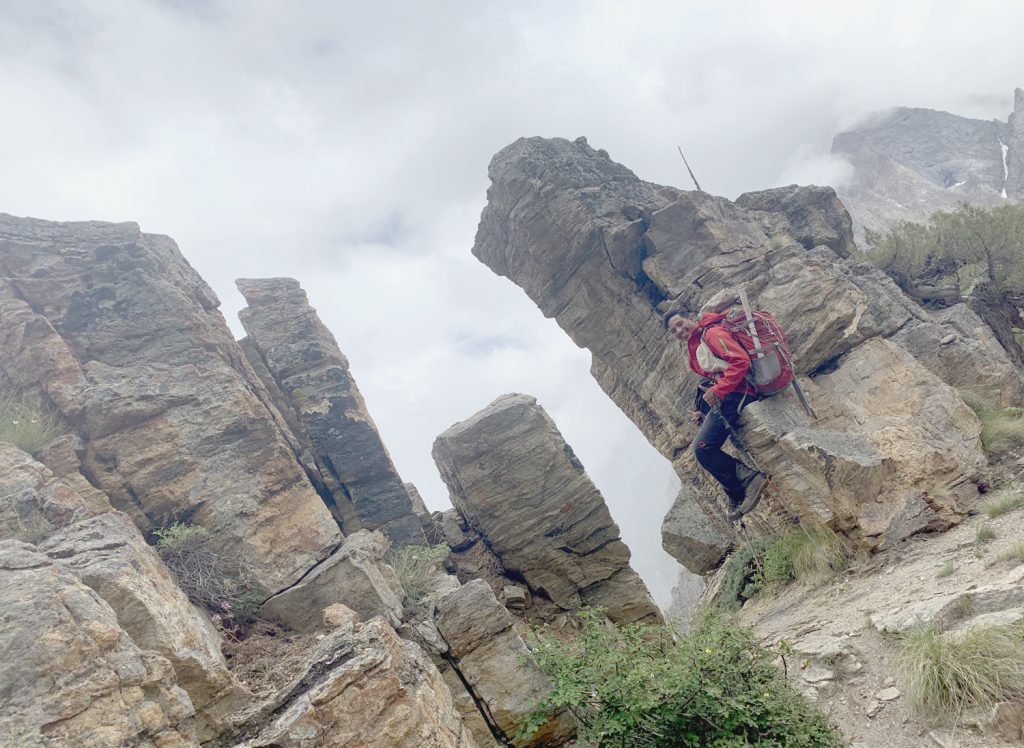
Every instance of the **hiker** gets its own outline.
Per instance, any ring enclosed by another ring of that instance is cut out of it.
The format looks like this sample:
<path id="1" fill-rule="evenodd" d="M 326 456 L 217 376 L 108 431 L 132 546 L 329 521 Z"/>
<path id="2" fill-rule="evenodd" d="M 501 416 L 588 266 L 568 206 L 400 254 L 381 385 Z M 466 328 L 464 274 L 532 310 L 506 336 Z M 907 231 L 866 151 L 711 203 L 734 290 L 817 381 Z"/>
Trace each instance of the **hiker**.
<path id="1" fill-rule="evenodd" d="M 690 368 L 703 378 L 697 390 L 691 421 L 701 426 L 693 442 L 695 455 L 699 464 L 721 484 L 728 498 L 727 519 L 737 521 L 757 505 L 766 476 L 721 450 L 730 434 L 737 447 L 744 448 L 737 440 L 740 427 L 739 413 L 745 405 L 760 398 L 748 379 L 751 363 L 750 355 L 724 324 L 727 313 L 706 313 L 698 317 L 687 309 L 679 308 L 665 314 L 662 321 L 669 333 L 687 346 Z"/>

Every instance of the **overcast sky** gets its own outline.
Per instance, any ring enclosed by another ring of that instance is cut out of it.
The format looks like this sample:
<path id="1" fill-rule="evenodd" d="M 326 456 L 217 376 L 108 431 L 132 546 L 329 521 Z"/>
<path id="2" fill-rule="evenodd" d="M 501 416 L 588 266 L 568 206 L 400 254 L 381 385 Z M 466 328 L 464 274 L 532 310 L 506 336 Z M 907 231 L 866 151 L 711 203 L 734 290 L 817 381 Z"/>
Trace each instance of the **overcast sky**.
<path id="1" fill-rule="evenodd" d="M 0 0 L 0 211 L 55 220 L 135 220 L 148 232 L 169 234 L 218 294 L 229 323 L 238 335 L 236 277 L 297 277 L 350 360 L 358 384 L 404 478 L 417 483 L 431 509 L 447 508 L 449 498 L 429 455 L 434 436 L 507 391 L 531 393 L 548 409 L 606 497 L 642 575 L 665 603 L 676 566 L 660 549 L 660 522 L 673 496 L 671 469 L 592 382 L 587 351 L 581 351 L 512 284 L 495 276 L 469 254 L 487 186 L 486 167 L 494 152 L 520 136 L 586 137 L 647 180 L 689 187 L 675 144 L 682 144 L 704 189 L 727 196 L 793 182 L 835 183 L 846 171 L 826 155 L 832 136 L 870 111 L 901 105 L 932 107 L 977 117 L 1006 119 L 1015 86 L 1024 86 L 1024 4 L 1013 2 L 598 2 L 383 2 L 200 0 Z"/>

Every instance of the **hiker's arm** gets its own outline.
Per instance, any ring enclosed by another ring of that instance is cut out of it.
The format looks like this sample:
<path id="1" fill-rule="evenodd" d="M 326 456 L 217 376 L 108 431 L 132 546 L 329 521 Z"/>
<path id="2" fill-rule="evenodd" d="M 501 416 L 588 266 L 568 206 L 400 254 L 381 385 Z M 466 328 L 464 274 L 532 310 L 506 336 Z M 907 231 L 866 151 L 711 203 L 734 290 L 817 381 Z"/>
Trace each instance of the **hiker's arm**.
<path id="1" fill-rule="evenodd" d="M 732 335 L 720 328 L 712 328 L 705 335 L 704 340 L 715 356 L 721 359 L 727 363 L 727 367 L 710 390 L 720 400 L 741 387 L 750 368 L 751 363 L 748 355 Z"/>

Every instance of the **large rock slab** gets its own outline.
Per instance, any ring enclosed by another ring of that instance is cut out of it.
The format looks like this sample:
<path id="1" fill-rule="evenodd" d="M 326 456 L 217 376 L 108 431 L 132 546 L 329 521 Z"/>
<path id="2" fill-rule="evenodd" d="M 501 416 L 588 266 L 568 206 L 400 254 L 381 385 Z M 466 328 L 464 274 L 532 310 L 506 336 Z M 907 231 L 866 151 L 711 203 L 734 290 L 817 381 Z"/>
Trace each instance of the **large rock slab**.
<path id="1" fill-rule="evenodd" d="M 790 185 L 773 189 L 744 193 L 736 199 L 737 205 L 749 209 L 785 215 L 791 235 L 807 249 L 823 245 L 827 246 L 841 257 L 849 257 L 857 252 L 852 221 L 845 207 L 831 187 L 823 187 Z"/>
<path id="2" fill-rule="evenodd" d="M 199 745 L 193 729 L 193 708 L 186 693 L 176 685 L 171 663 L 155 652 L 141 650 L 120 626 L 113 610 L 99 595 L 53 561 L 20 541 L 0 541 L 0 609 L 3 622 L 0 634 L 0 733 L 6 746 L 60 745 L 88 748 L 118 748 L 123 745 L 144 748 L 180 748 Z"/>
<path id="3" fill-rule="evenodd" d="M 298 583 L 271 598 L 263 604 L 262 611 L 266 616 L 282 623 L 296 631 L 309 632 L 322 627 L 321 611 L 333 603 L 341 603 L 357 613 L 363 621 L 379 615 L 396 627 L 401 622 L 404 592 L 394 572 L 383 560 L 389 545 L 385 537 L 378 530 L 373 532 L 362 530 L 348 537 L 334 554 L 316 567 Z"/>
<path id="4" fill-rule="evenodd" d="M 171 663 L 179 686 L 188 693 L 197 714 L 197 737 L 205 742 L 231 726 L 229 716 L 247 703 L 251 695 L 230 673 L 220 649 L 220 637 L 204 614 L 194 607 L 184 595 L 154 550 L 145 543 L 138 530 L 123 513 L 113 512 L 82 520 L 57 532 L 40 545 L 40 550 L 97 593 L 115 612 L 118 624 L 140 648 L 159 653 Z"/>
<path id="5" fill-rule="evenodd" d="M 305 673 L 262 708 L 250 722 L 257 734 L 235 744 L 239 748 L 458 748 L 478 747 L 463 723 L 440 673 L 416 644 L 400 639 L 391 627 L 379 618 L 364 624 L 335 630 L 316 645 Z"/>
<path id="6" fill-rule="evenodd" d="M 80 492 L 77 486 L 57 476 L 48 468 L 12 444 L 0 442 L 0 539 L 15 539 L 35 544 L 41 542 L 58 529 L 80 519 L 111 510 L 112 508 L 106 498 L 97 492 Z"/>
<path id="7" fill-rule="evenodd" d="M 625 545 L 601 495 L 547 413 L 528 395 L 505 395 L 469 419 L 451 427 L 436 439 L 432 453 L 450 492 L 452 502 L 473 529 L 480 533 L 506 569 L 521 575 L 532 590 L 541 593 L 566 610 L 590 604 L 606 607 L 608 617 L 617 622 L 654 621 L 662 619 L 644 584 L 629 565 L 630 551 Z"/>
<path id="8" fill-rule="evenodd" d="M 532 712 L 538 701 L 551 690 L 552 686 L 535 662 L 529 658 L 529 649 L 514 628 L 511 615 L 497 600 L 489 586 L 482 580 L 475 580 L 437 599 L 434 616 L 437 628 L 448 647 L 454 666 L 470 690 L 491 726 L 512 746 L 557 746 L 569 741 L 575 733 L 575 725 L 567 714 L 555 716 L 528 738 L 515 738 L 517 731 Z"/>
<path id="9" fill-rule="evenodd" d="M 949 339 L 950 354 L 936 355 L 923 343 L 920 362 L 889 340 L 910 327 L 940 341 L 948 337 L 945 320 L 931 318 L 878 270 L 839 255 L 827 246 L 806 247 L 786 232 L 812 244 L 831 220 L 836 238 L 848 236 L 848 221 L 836 203 L 801 219 L 797 205 L 821 205 L 822 192 L 816 188 L 793 188 L 747 199 L 754 211 L 718 197 L 648 184 L 584 142 L 534 138 L 518 140 L 495 155 L 490 166 L 491 185 L 473 251 L 488 267 L 519 284 L 541 309 L 593 355 L 592 373 L 606 392 L 680 472 L 683 485 L 701 484 L 684 473 L 697 470 L 685 453 L 696 429 L 687 421 L 695 381 L 686 362 L 684 347 L 662 330 L 661 312 L 679 303 L 695 311 L 745 289 L 754 307 L 768 309 L 787 331 L 798 372 L 818 380 L 815 405 L 833 415 L 814 423 L 799 420 L 800 407 L 793 398 L 774 401 L 793 410 L 793 423 L 757 426 L 756 406 L 747 409 L 749 423 L 762 434 L 748 438 L 756 457 L 780 473 L 783 503 L 857 536 L 865 535 L 859 519 L 870 517 L 872 534 L 888 521 L 906 527 L 908 491 L 937 499 L 938 513 L 962 511 L 983 458 L 977 446 L 978 425 L 949 384 L 1011 375 L 1012 371 L 986 357 L 971 357 L 981 348 Z M 727 546 L 721 540 L 707 544 L 707 531 L 694 528 L 692 537 L 671 533 L 681 561 L 702 570 L 701 553 L 715 555 Z M 724 513 L 719 491 L 694 491 L 701 513 L 689 512 L 691 526 Z M 754 519 L 769 529 L 787 518 L 770 503 Z M 955 375 L 947 365 L 954 359 L 963 365 Z"/>
<path id="10" fill-rule="evenodd" d="M 259 359 L 256 371 L 266 370 L 273 379 L 273 389 L 283 401 L 278 407 L 294 414 L 301 437 L 308 440 L 321 475 L 328 475 L 337 488 L 332 491 L 336 503 L 350 503 L 358 521 L 343 524 L 346 534 L 361 529 L 381 529 L 397 545 L 426 542 L 408 490 L 395 467 L 351 373 L 348 362 L 328 329 L 324 326 L 297 281 L 287 278 L 241 279 L 235 282 L 249 305 L 238 314 L 251 344 L 244 349 Z"/>
<path id="11" fill-rule="evenodd" d="M 267 403 L 269 399 L 218 312 L 219 301 L 167 237 L 141 233 L 136 224 L 56 223 L 0 215 L 0 364 L 6 378 L 21 388 L 41 392 L 84 442 L 83 472 L 143 529 L 159 528 L 182 518 L 207 528 L 220 548 L 240 556 L 262 584 L 273 591 L 293 582 L 341 538 L 336 522 L 307 479 Z"/>
<path id="12" fill-rule="evenodd" d="M 727 527 L 718 517 L 710 516 L 703 510 L 693 490 L 686 486 L 682 486 L 662 523 L 662 547 L 693 574 L 703 574 L 717 567 L 723 560 L 734 543 L 732 536 Z"/>

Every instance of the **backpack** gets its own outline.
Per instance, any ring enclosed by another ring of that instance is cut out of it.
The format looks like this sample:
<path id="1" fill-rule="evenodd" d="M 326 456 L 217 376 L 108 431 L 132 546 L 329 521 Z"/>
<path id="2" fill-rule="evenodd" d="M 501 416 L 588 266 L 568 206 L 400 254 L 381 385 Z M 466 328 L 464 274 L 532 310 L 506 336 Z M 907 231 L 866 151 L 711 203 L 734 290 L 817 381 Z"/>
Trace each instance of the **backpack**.
<path id="1" fill-rule="evenodd" d="M 776 394 L 790 384 L 794 376 L 791 350 L 786 336 L 778 322 L 767 312 L 760 310 L 751 311 L 756 339 L 751 334 L 749 321 L 743 309 L 737 307 L 729 310 L 719 323 L 734 337 L 749 355 L 752 367 L 747 375 L 747 381 L 758 395 L 765 396 Z"/>

